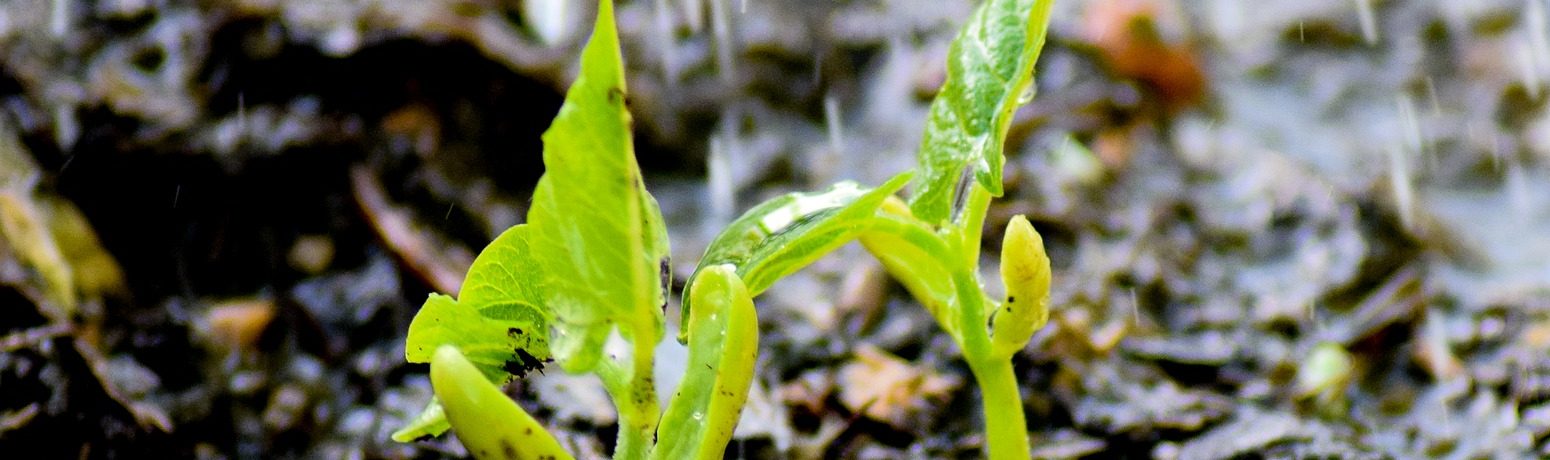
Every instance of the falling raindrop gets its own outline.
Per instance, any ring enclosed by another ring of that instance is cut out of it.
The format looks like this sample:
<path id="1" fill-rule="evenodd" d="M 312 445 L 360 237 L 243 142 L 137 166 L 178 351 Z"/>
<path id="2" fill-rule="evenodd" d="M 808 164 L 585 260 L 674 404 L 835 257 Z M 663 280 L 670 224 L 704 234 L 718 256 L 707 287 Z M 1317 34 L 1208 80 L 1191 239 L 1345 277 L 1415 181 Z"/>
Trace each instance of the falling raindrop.
<path id="1" fill-rule="evenodd" d="M 1546 15 L 1544 0 L 1527 0 L 1527 5 L 1525 13 L 1524 31 L 1528 35 L 1527 39 L 1529 47 L 1541 73 L 1550 73 L 1550 22 Z"/>
<path id="2" fill-rule="evenodd" d="M 830 183 L 836 174 L 842 171 L 856 171 L 859 165 L 846 164 L 848 158 L 845 154 L 843 145 L 843 129 L 840 109 L 838 101 L 831 93 L 824 97 L 823 103 L 825 122 L 825 126 L 829 144 L 827 149 L 814 149 L 818 157 L 811 165 L 813 172 L 811 179 L 815 186 Z"/>
<path id="3" fill-rule="evenodd" d="M 1521 223 L 1529 222 L 1535 205 L 1533 197 L 1529 190 L 1527 178 L 1523 169 L 1522 162 L 1518 160 L 1516 156 L 1508 156 L 1504 185 L 1516 220 Z"/>
<path id="4" fill-rule="evenodd" d="M 70 19 L 69 0 L 53 0 L 50 18 L 50 31 L 55 39 L 63 39 L 69 31 Z"/>
<path id="5" fill-rule="evenodd" d="M 1414 102 L 1409 96 L 1403 94 L 1398 97 L 1397 106 L 1402 137 L 1407 154 L 1425 156 L 1426 152 Z"/>
<path id="6" fill-rule="evenodd" d="M 734 191 L 730 159 L 723 141 L 719 136 L 713 136 L 710 140 L 709 154 L 707 160 L 707 191 L 709 206 L 709 218 L 704 221 L 708 235 L 714 235 L 721 226 L 730 221 L 735 205 L 733 201 Z"/>
<path id="7" fill-rule="evenodd" d="M 570 2 L 566 0 L 529 0 L 522 2 L 523 12 L 536 35 L 547 45 L 556 45 L 568 34 Z"/>
<path id="8" fill-rule="evenodd" d="M 1438 94 L 1435 83 L 1432 77 L 1428 76 L 1424 81 L 1427 94 L 1432 113 L 1431 115 L 1435 118 L 1442 118 L 1442 110 Z"/>
<path id="9" fill-rule="evenodd" d="M 828 138 L 831 150 L 837 153 L 842 152 L 842 141 L 843 137 L 838 100 L 831 94 L 824 96 L 824 112 Z"/>
<path id="10" fill-rule="evenodd" d="M 1540 83 L 1540 79 L 1532 48 L 1532 44 L 1527 41 L 1513 43 L 1514 57 L 1519 68 L 1521 81 L 1525 88 L 1531 98 L 1538 98 Z"/>
<path id="11" fill-rule="evenodd" d="M 68 105 L 62 105 L 54 110 L 55 134 L 55 141 L 61 148 L 68 149 L 74 146 L 75 142 L 79 139 L 80 131 L 80 123 L 74 110 Z"/>
<path id="12" fill-rule="evenodd" d="M 1133 325 L 1138 328 L 1141 326 L 1142 319 L 1140 314 L 1139 301 L 1136 289 L 1132 286 L 1129 290 L 1129 300 L 1132 307 L 1133 315 Z"/>
<path id="13" fill-rule="evenodd" d="M 1402 147 L 1390 144 L 1387 148 L 1390 164 L 1389 178 L 1391 187 L 1403 226 L 1407 229 L 1414 230 L 1413 221 L 1413 185 L 1408 160 Z"/>
<path id="14" fill-rule="evenodd" d="M 712 27 L 716 66 L 723 82 L 729 85 L 736 81 L 733 64 L 732 54 L 733 44 L 729 22 L 730 18 L 725 4 L 727 0 L 711 0 L 712 18 Z"/>
<path id="15" fill-rule="evenodd" d="M 251 133 L 247 120 L 247 113 L 245 103 L 245 92 L 239 92 L 237 96 L 237 122 L 238 128 L 244 137 Z"/>
<path id="16" fill-rule="evenodd" d="M 703 30 L 705 21 L 704 14 L 704 0 L 680 0 L 679 5 L 689 28 L 692 33 L 698 33 Z"/>
<path id="17" fill-rule="evenodd" d="M 1358 16 L 1358 18 L 1364 40 L 1370 45 L 1375 45 L 1379 38 L 1375 15 L 1372 4 L 1372 0 L 1356 0 Z"/>
<path id="18" fill-rule="evenodd" d="M 660 50 L 660 59 L 665 81 L 670 84 L 677 82 L 677 60 L 676 45 L 673 33 L 673 21 L 672 12 L 666 0 L 654 0 L 653 4 L 655 25 L 655 39 Z"/>

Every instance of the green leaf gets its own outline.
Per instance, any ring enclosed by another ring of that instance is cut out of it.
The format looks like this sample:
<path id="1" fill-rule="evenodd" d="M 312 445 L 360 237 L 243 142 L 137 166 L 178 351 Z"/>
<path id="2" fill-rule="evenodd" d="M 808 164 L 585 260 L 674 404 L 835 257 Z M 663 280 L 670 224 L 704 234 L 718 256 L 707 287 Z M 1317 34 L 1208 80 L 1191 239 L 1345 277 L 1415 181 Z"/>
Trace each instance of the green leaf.
<path id="1" fill-rule="evenodd" d="M 458 301 L 475 309 L 483 316 L 496 319 L 531 322 L 537 327 L 532 331 L 546 336 L 549 314 L 544 307 L 545 303 L 543 292 L 545 273 L 542 266 L 533 256 L 529 241 L 532 231 L 530 226 L 524 224 L 509 228 L 483 249 L 470 268 L 460 289 Z"/>
<path id="2" fill-rule="evenodd" d="M 483 250 L 469 269 L 458 300 L 440 294 L 432 294 L 411 323 L 406 341 L 406 361 L 414 363 L 429 363 L 436 349 L 444 345 L 453 345 L 464 351 L 484 376 L 492 383 L 503 384 L 543 365 L 551 356 L 548 343 L 549 315 L 539 306 L 544 305 L 539 287 L 544 273 L 531 257 L 527 237 L 530 230 L 526 225 L 518 225 L 507 230 Z M 435 436 L 445 432 L 448 426 L 437 402 L 433 402 L 408 425 L 392 435 L 396 441 L 405 442 L 428 435 Z"/>
<path id="3" fill-rule="evenodd" d="M 733 265 L 752 296 L 756 296 L 779 279 L 798 270 L 853 239 L 866 227 L 869 218 L 885 199 L 903 187 L 913 173 L 904 172 L 876 189 L 866 190 L 851 182 L 842 182 L 823 192 L 811 193 L 793 193 L 774 198 L 751 209 L 734 221 L 709 245 L 696 270 L 687 283 L 692 286 L 700 272 L 710 267 L 725 264 Z M 682 303 L 682 317 L 691 318 L 692 296 Z M 685 340 L 687 332 L 680 333 L 680 341 Z"/>
<path id="4" fill-rule="evenodd" d="M 661 276 L 668 254 L 666 231 L 654 199 L 645 190 L 634 156 L 626 99 L 627 93 L 611 2 L 602 1 L 593 34 L 582 54 L 581 73 L 568 91 L 565 102 L 548 130 L 543 134 L 545 173 L 538 183 L 528 217 L 533 255 L 545 268 L 545 305 L 554 317 L 554 352 L 564 368 L 572 373 L 594 369 L 614 323 L 622 323 L 619 331 L 632 341 L 658 342 L 663 327 L 661 309 L 666 299 Z"/>
<path id="5" fill-rule="evenodd" d="M 539 366 L 551 357 L 548 336 L 549 315 L 540 307 L 544 302 L 539 291 L 539 284 L 543 277 L 540 267 L 530 255 L 528 239 L 531 232 L 527 225 L 518 225 L 507 230 L 483 250 L 472 265 L 464 282 L 460 300 L 433 293 L 411 323 L 406 341 L 406 360 L 413 363 L 427 363 L 436 349 L 443 345 L 456 345 L 492 382 L 504 383 Z"/>
<path id="6" fill-rule="evenodd" d="M 1002 195 L 1002 145 L 1015 108 L 1031 99 L 1033 67 L 1045 40 L 1052 0 L 987 0 L 978 8 L 950 47 L 946 80 L 932 104 L 918 157 L 920 174 L 910 203 L 916 217 L 934 225 L 941 225 L 951 217 L 955 201 L 962 200 L 968 174 L 994 197 Z"/>
<path id="7" fill-rule="evenodd" d="M 406 348 L 406 361 L 413 363 L 428 363 L 437 349 L 445 345 L 455 346 L 472 362 L 490 382 L 506 383 L 530 370 L 540 367 L 550 357 L 542 324 L 524 320 L 498 319 L 482 315 L 474 307 L 440 294 L 431 294 L 410 325 Z"/>
<path id="8" fill-rule="evenodd" d="M 445 345 L 436 349 L 431 360 L 431 375 L 432 385 L 459 440 L 471 454 L 480 459 L 569 459 L 573 458 L 544 427 L 502 392 L 500 388 L 480 376 L 480 370 L 453 345 Z"/>
<path id="9" fill-rule="evenodd" d="M 748 291 L 729 264 L 706 268 L 691 287 L 689 294 L 699 306 L 687 320 L 689 357 L 684 376 L 659 426 L 672 428 L 658 432 L 658 443 L 651 453 L 652 459 L 695 459 L 712 460 L 721 458 L 739 420 L 740 413 L 747 399 L 758 352 L 758 320 Z"/>
<path id="10" fill-rule="evenodd" d="M 456 345 L 492 383 L 506 383 L 549 360 L 549 314 L 537 305 L 545 305 L 538 288 L 544 275 L 529 249 L 530 226 L 518 225 L 504 232 L 481 251 L 463 280 L 462 299 L 432 293 L 409 326 L 409 337 L 405 342 L 405 358 L 410 362 L 431 362 L 431 356 L 441 345 Z"/>

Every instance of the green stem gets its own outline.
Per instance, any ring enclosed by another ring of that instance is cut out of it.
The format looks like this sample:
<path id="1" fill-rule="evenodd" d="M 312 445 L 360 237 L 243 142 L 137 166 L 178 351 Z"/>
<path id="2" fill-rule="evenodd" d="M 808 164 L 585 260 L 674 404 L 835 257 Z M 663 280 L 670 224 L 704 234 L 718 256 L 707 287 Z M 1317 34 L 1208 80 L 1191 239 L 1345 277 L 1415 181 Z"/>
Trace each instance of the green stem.
<path id="1" fill-rule="evenodd" d="M 1030 442 L 1028 438 L 1019 385 L 1009 358 L 994 356 L 985 315 L 985 297 L 981 288 L 975 281 L 971 265 L 954 271 L 959 307 L 957 312 L 961 331 L 958 341 L 982 394 L 982 408 L 986 423 L 987 455 L 990 460 L 1025 460 L 1030 458 Z"/>
<path id="2" fill-rule="evenodd" d="M 987 441 L 986 450 L 989 460 L 1025 460 L 1030 458 L 1031 452 L 1019 387 L 1009 359 L 990 359 L 986 360 L 969 360 L 970 366 L 982 395 Z"/>
<path id="3" fill-rule="evenodd" d="M 969 267 L 978 267 L 984 220 L 988 211 L 988 207 L 992 197 L 990 192 L 976 182 L 969 187 L 969 194 L 959 222 L 956 226 L 956 231 L 961 232 L 961 252 Z"/>
<path id="4" fill-rule="evenodd" d="M 982 393 L 982 408 L 986 422 L 987 456 L 993 460 L 1027 460 L 1031 452 L 1019 386 L 1009 357 L 994 357 L 988 326 L 985 294 L 978 280 L 977 271 L 981 230 L 990 198 L 989 192 L 976 185 L 972 189 L 959 223 L 935 232 L 922 223 L 907 218 L 883 214 L 872 219 L 867 231 L 894 235 L 906 244 L 914 246 L 948 271 L 953 282 L 950 307 L 932 313 L 948 316 L 936 318 L 960 346 Z"/>
<path id="5" fill-rule="evenodd" d="M 655 343 L 660 340 L 660 335 L 640 331 L 631 337 L 632 348 L 629 367 L 619 366 L 617 362 L 606 360 L 598 370 L 618 412 L 619 431 L 614 454 L 614 459 L 635 460 L 648 458 L 661 414 L 652 374 Z"/>

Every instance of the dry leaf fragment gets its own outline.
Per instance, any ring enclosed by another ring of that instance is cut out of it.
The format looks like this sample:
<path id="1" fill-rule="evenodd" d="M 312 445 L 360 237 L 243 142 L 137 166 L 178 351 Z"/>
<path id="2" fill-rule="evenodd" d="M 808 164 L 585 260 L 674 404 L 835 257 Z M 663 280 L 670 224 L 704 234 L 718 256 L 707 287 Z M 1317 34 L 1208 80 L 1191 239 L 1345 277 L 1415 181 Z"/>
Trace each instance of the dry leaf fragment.
<path id="1" fill-rule="evenodd" d="M 358 166 L 351 169 L 351 182 L 355 199 L 365 216 L 379 236 L 392 252 L 402 258 L 411 271 L 439 292 L 457 293 L 463 281 L 463 274 L 472 263 L 473 257 L 466 252 L 438 243 L 416 224 L 410 212 L 391 203 L 383 186 L 371 170 L 363 166 Z"/>
<path id="2" fill-rule="evenodd" d="M 1171 112 L 1193 104 L 1199 100 L 1205 88 L 1205 78 L 1194 52 L 1187 45 L 1168 43 L 1159 31 L 1160 7 L 1155 0 L 1118 0 L 1095 3 L 1088 11 L 1085 26 L 1089 40 L 1099 48 L 1108 64 L 1116 74 L 1142 82 L 1152 88 Z"/>
<path id="3" fill-rule="evenodd" d="M 230 352 L 246 349 L 252 346 L 273 318 L 275 314 L 276 307 L 273 301 L 268 299 L 247 299 L 227 302 L 213 306 L 205 316 L 205 331 L 213 342 L 225 346 Z"/>
<path id="4" fill-rule="evenodd" d="M 938 399 L 948 394 L 959 386 L 961 380 L 954 376 L 938 374 L 931 367 L 917 367 L 877 347 L 863 344 L 856 349 L 856 359 L 842 368 L 839 375 L 840 387 L 839 399 L 850 411 L 862 413 L 872 419 L 888 423 L 900 429 L 909 427 L 910 415 L 928 406 L 927 398 Z"/>

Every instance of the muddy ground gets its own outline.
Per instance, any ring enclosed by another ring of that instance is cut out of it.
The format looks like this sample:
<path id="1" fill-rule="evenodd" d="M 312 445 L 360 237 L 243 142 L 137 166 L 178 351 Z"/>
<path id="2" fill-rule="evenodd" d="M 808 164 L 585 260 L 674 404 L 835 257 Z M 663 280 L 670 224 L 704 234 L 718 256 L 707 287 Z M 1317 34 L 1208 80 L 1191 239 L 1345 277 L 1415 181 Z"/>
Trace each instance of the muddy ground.
<path id="1" fill-rule="evenodd" d="M 1052 322 L 1015 361 L 1040 458 L 1550 458 L 1550 92 L 1550 3 L 1544 0 L 1408 1 L 1060 0 L 1037 76 L 1038 98 L 1018 112 L 1007 147 L 1007 195 L 992 204 L 983 279 L 995 280 L 996 246 L 1008 218 L 1026 213 L 1043 234 L 1056 270 Z M 402 362 L 406 324 L 429 292 L 454 292 L 472 256 L 500 231 L 520 221 L 541 168 L 539 139 L 571 78 L 593 8 L 558 0 L 240 0 L 227 2 L 9 0 L 0 5 L 0 455 L 10 458 L 438 458 L 465 454 L 453 439 L 396 444 L 387 437 L 430 398 L 426 367 Z M 636 0 L 619 5 L 640 163 L 670 225 L 677 280 L 685 279 L 717 227 L 764 198 L 848 179 L 873 185 L 910 166 L 950 39 L 974 5 L 968 1 Z M 927 315 L 857 247 L 847 247 L 758 298 L 763 337 L 758 377 L 728 458 L 974 458 L 980 453 L 978 395 L 958 352 Z M 611 407 L 597 382 L 555 371 L 513 385 L 510 392 L 582 457 L 605 455 L 613 439 Z M 665 343 L 660 361 L 667 386 L 683 351 Z"/>

